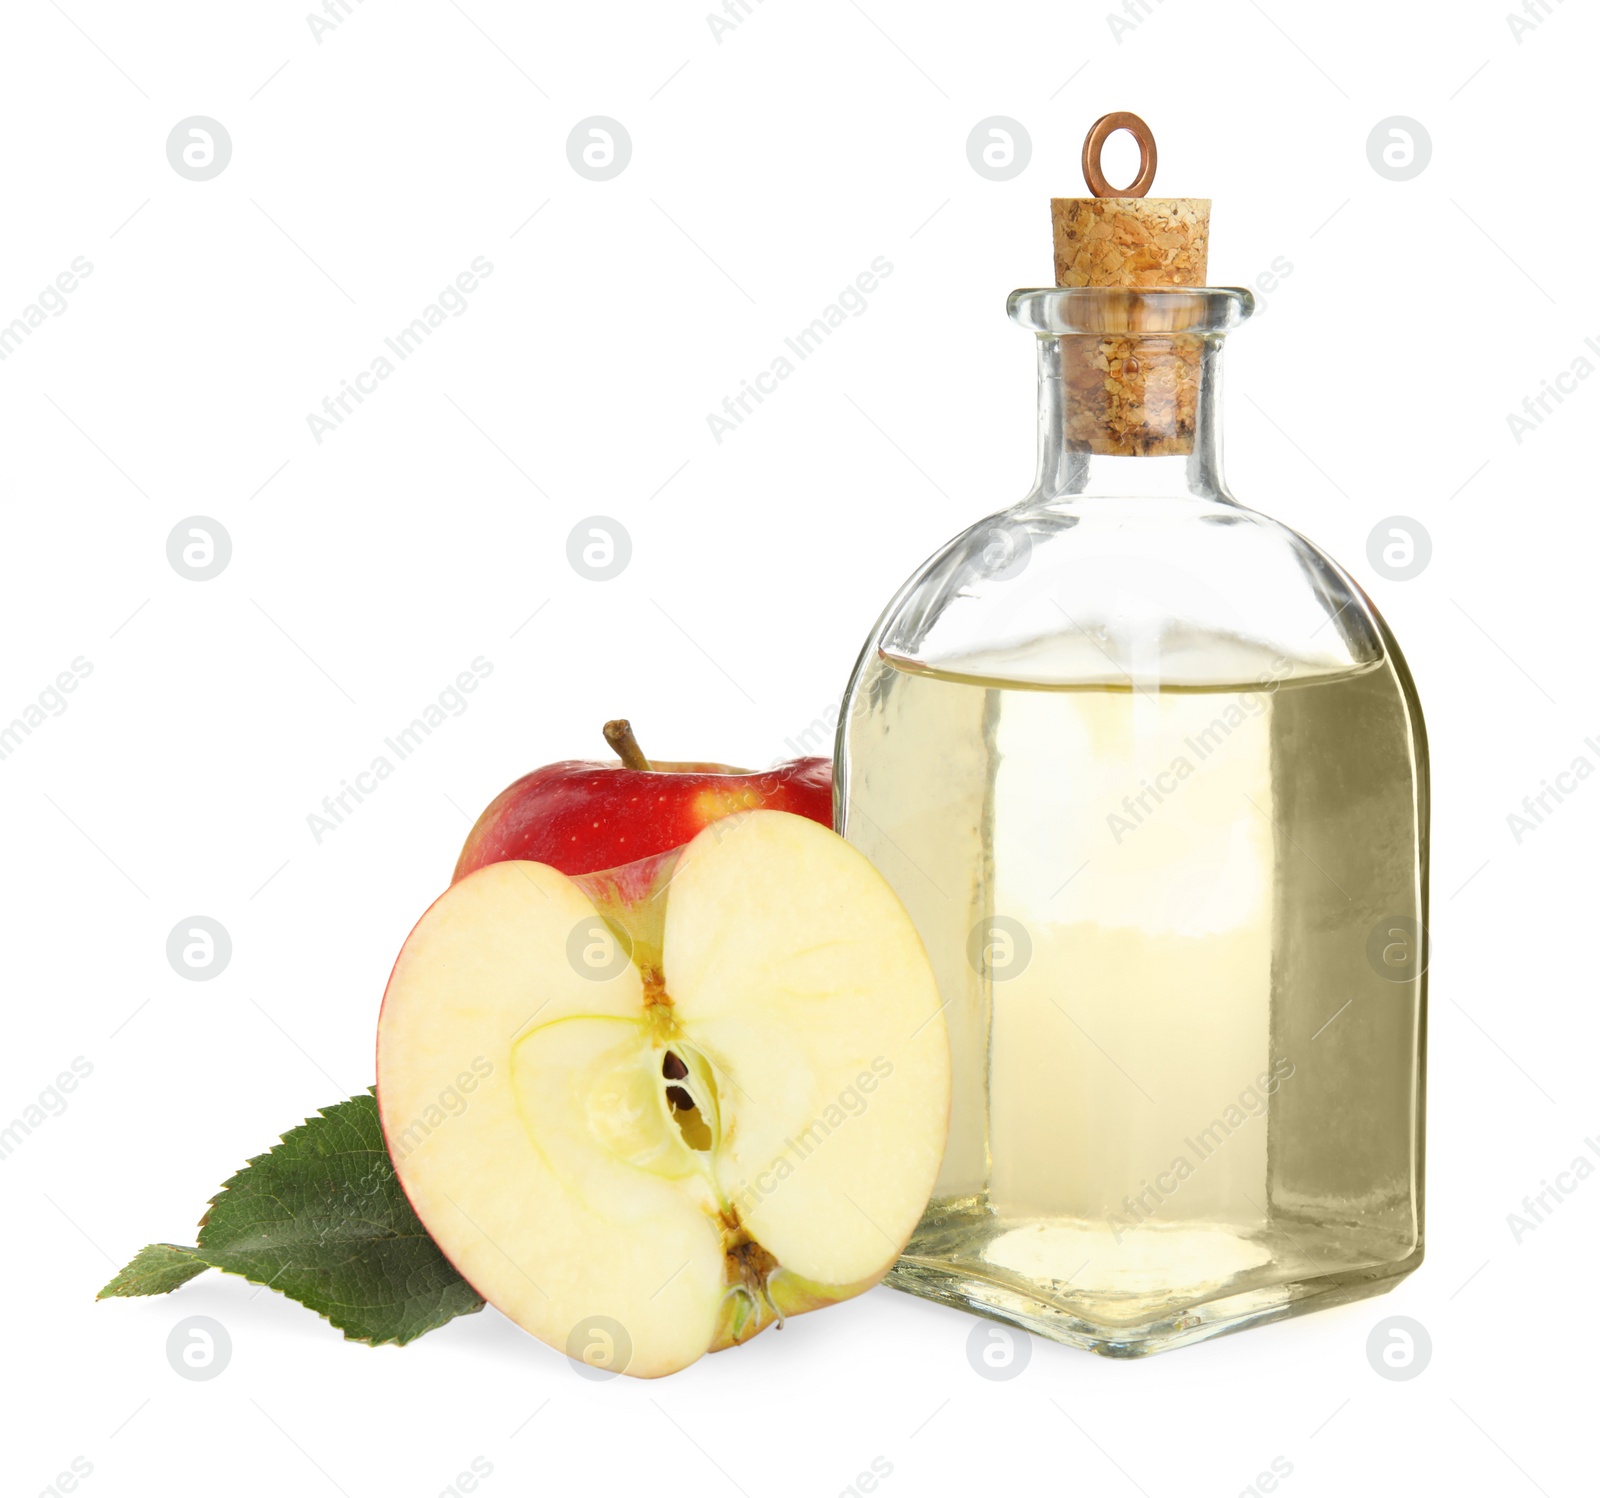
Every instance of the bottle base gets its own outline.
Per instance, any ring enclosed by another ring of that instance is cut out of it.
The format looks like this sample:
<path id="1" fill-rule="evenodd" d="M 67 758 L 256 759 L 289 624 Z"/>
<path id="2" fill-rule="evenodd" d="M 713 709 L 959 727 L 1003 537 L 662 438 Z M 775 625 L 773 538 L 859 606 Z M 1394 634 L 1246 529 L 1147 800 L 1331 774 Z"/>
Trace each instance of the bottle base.
<path id="1" fill-rule="evenodd" d="M 1075 1307 L 1070 1296 L 1054 1295 L 952 1262 L 904 1255 L 890 1271 L 884 1282 L 896 1289 L 1108 1357 L 1135 1358 L 1190 1345 L 1244 1329 L 1387 1293 L 1421 1264 L 1424 1252 L 1419 1245 L 1410 1255 L 1394 1262 L 1327 1272 L 1232 1290 L 1214 1297 L 1175 1306 L 1169 1302 L 1159 1313 L 1142 1317 L 1130 1306 L 1131 1318 L 1103 1315 L 1081 1304 Z"/>

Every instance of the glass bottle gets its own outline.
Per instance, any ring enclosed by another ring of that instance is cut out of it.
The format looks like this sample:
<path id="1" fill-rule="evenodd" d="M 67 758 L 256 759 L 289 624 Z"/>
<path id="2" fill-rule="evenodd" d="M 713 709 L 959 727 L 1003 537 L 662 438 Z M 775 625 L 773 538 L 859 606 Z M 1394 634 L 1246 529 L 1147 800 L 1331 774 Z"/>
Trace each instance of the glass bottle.
<path id="1" fill-rule="evenodd" d="M 1089 286 L 1013 292 L 1009 315 L 1038 338 L 1039 467 L 1028 497 L 954 538 L 906 583 L 869 638 L 851 681 L 837 742 L 836 823 L 894 886 L 918 926 L 941 984 L 956 1078 L 946 1154 L 932 1203 L 889 1281 L 899 1288 L 1110 1355 L 1135 1356 L 1387 1290 L 1422 1261 L 1427 751 L 1418 696 L 1391 632 L 1358 584 L 1305 538 L 1233 499 L 1223 480 L 1218 406 L 1221 342 L 1253 309 L 1244 290 Z"/>

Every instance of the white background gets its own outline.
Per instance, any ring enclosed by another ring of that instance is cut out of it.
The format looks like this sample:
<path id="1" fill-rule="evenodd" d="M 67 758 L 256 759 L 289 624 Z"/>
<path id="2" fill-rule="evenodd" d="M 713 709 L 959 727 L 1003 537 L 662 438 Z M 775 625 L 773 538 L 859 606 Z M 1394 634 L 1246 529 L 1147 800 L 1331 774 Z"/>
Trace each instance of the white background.
<path id="1" fill-rule="evenodd" d="M 94 269 L 0 366 L 5 518 L 0 720 L 10 720 L 81 655 L 93 674 L 2 763 L 7 1042 L 0 1050 L 0 1123 L 81 1055 L 93 1074 L 5 1160 L 5 1492 L 41 1494 L 76 1456 L 94 1466 L 81 1493 L 442 1494 L 476 1456 L 495 1469 L 480 1491 L 841 1494 L 880 1456 L 889 1494 L 1051 1490 L 1238 1495 L 1281 1456 L 1289 1495 L 1592 1493 L 1594 1180 L 1516 1242 L 1506 1217 L 1600 1135 L 1592 926 L 1599 783 L 1588 781 L 1518 843 L 1506 817 L 1600 735 L 1591 639 L 1596 380 L 1516 442 L 1505 417 L 1600 338 L 1592 297 L 1595 16 L 1571 0 L 1516 37 L 1500 4 L 1155 0 L 1118 41 L 1100 4 L 760 0 L 718 41 L 696 2 L 524 7 L 505 0 L 365 0 L 318 42 L 298 0 L 240 6 L 17 0 L 5 8 L 3 323 L 81 255 Z M 1393 1295 L 1128 1365 L 1039 1341 L 1019 1378 L 989 1383 L 967 1364 L 968 1317 L 883 1289 L 658 1383 L 589 1382 L 490 1309 L 400 1350 L 359 1347 L 280 1296 L 211 1273 L 166 1300 L 93 1302 L 112 1269 L 149 1240 L 184 1240 L 217 1184 L 304 1115 L 371 1082 L 374 1015 L 391 961 L 414 918 L 445 883 L 471 817 L 503 784 L 546 760 L 602 753 L 601 721 L 627 713 L 653 755 L 769 764 L 837 699 L 874 616 L 906 575 L 953 532 L 1022 496 L 1032 469 L 1033 348 L 1002 314 L 1008 290 L 1051 280 L 1047 198 L 1082 192 L 1076 155 L 1089 122 L 1119 107 L 1143 112 L 1162 144 L 1156 193 L 1213 197 L 1212 281 L 1247 284 L 1281 255 L 1293 268 L 1229 349 L 1229 473 L 1235 492 L 1321 543 L 1370 589 L 1407 651 L 1429 720 L 1435 781 L 1427 1263 Z M 494 666 L 470 704 L 319 845 L 306 818 L 480 654 Z M 705 419 L 879 255 L 894 266 L 867 306 L 720 445 Z M 320 445 L 305 420 L 479 255 L 494 267 L 456 316 Z M 232 1363 L 210 1383 L 176 1378 L 163 1353 L 173 1323 L 200 1312 L 230 1329 Z M 235 955 L 214 982 L 184 982 L 165 960 L 167 932 L 194 913 L 223 922 Z M 588 582 L 567 564 L 568 531 L 596 513 L 626 526 L 634 556 L 614 582 Z M 1396 513 L 1426 526 L 1434 558 L 1414 581 L 1386 582 L 1366 561 L 1368 532 Z M 568 165 L 567 133 L 591 114 L 621 120 L 634 143 L 627 170 L 596 184 Z M 967 133 L 991 114 L 1021 121 L 1033 141 L 1028 169 L 996 184 L 968 165 Z M 189 515 L 213 516 L 233 538 L 227 570 L 198 584 L 167 563 L 167 533 Z M 168 132 L 196 113 L 227 127 L 233 158 L 212 181 L 187 181 L 167 163 Z M 1377 1377 L 1364 1345 L 1390 1312 L 1428 1327 L 1433 1361 L 1408 1383 Z M 1424 173 L 1393 183 L 1368 164 L 1367 134 L 1392 114 L 1421 121 L 1434 150 Z"/>

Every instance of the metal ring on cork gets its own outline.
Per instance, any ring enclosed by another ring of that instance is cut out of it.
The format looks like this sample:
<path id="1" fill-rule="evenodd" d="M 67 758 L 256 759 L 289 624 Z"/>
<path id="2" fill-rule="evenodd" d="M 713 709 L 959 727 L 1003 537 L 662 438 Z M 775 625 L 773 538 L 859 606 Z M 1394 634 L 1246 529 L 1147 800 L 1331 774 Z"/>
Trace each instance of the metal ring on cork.
<path id="1" fill-rule="evenodd" d="M 1082 155 L 1083 174 L 1090 192 L 1098 198 L 1143 198 L 1152 186 L 1157 166 L 1157 151 L 1152 131 L 1143 119 L 1131 112 L 1119 111 L 1104 115 L 1094 122 L 1085 139 Z M 1120 190 L 1110 186 L 1101 169 L 1100 158 L 1106 140 L 1118 130 L 1126 130 L 1134 137 L 1140 149 L 1140 169 L 1130 186 Z"/>

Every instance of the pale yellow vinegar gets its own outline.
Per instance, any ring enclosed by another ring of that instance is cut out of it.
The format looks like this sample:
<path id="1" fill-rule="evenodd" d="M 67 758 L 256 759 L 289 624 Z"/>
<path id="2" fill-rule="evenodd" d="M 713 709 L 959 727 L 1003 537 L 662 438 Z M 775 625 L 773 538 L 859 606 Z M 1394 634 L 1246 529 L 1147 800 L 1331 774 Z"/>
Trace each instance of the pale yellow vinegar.
<path id="1" fill-rule="evenodd" d="M 1387 662 L 1318 675 L 1232 651 L 1233 684 L 1051 689 L 978 672 L 934 671 L 881 656 L 865 668 L 846 733 L 846 832 L 900 893 L 928 948 L 947 1008 L 956 1076 L 950 1139 L 934 1199 L 892 1282 L 1105 1350 L 1142 1351 L 1287 1309 L 1309 1295 L 1351 1298 L 1413 1268 L 1421 1252 L 1414 1105 L 1420 1085 L 1420 983 L 1394 983 L 1368 961 L 1369 934 L 1383 921 L 1421 916 L 1411 723 L 1398 677 Z"/>

